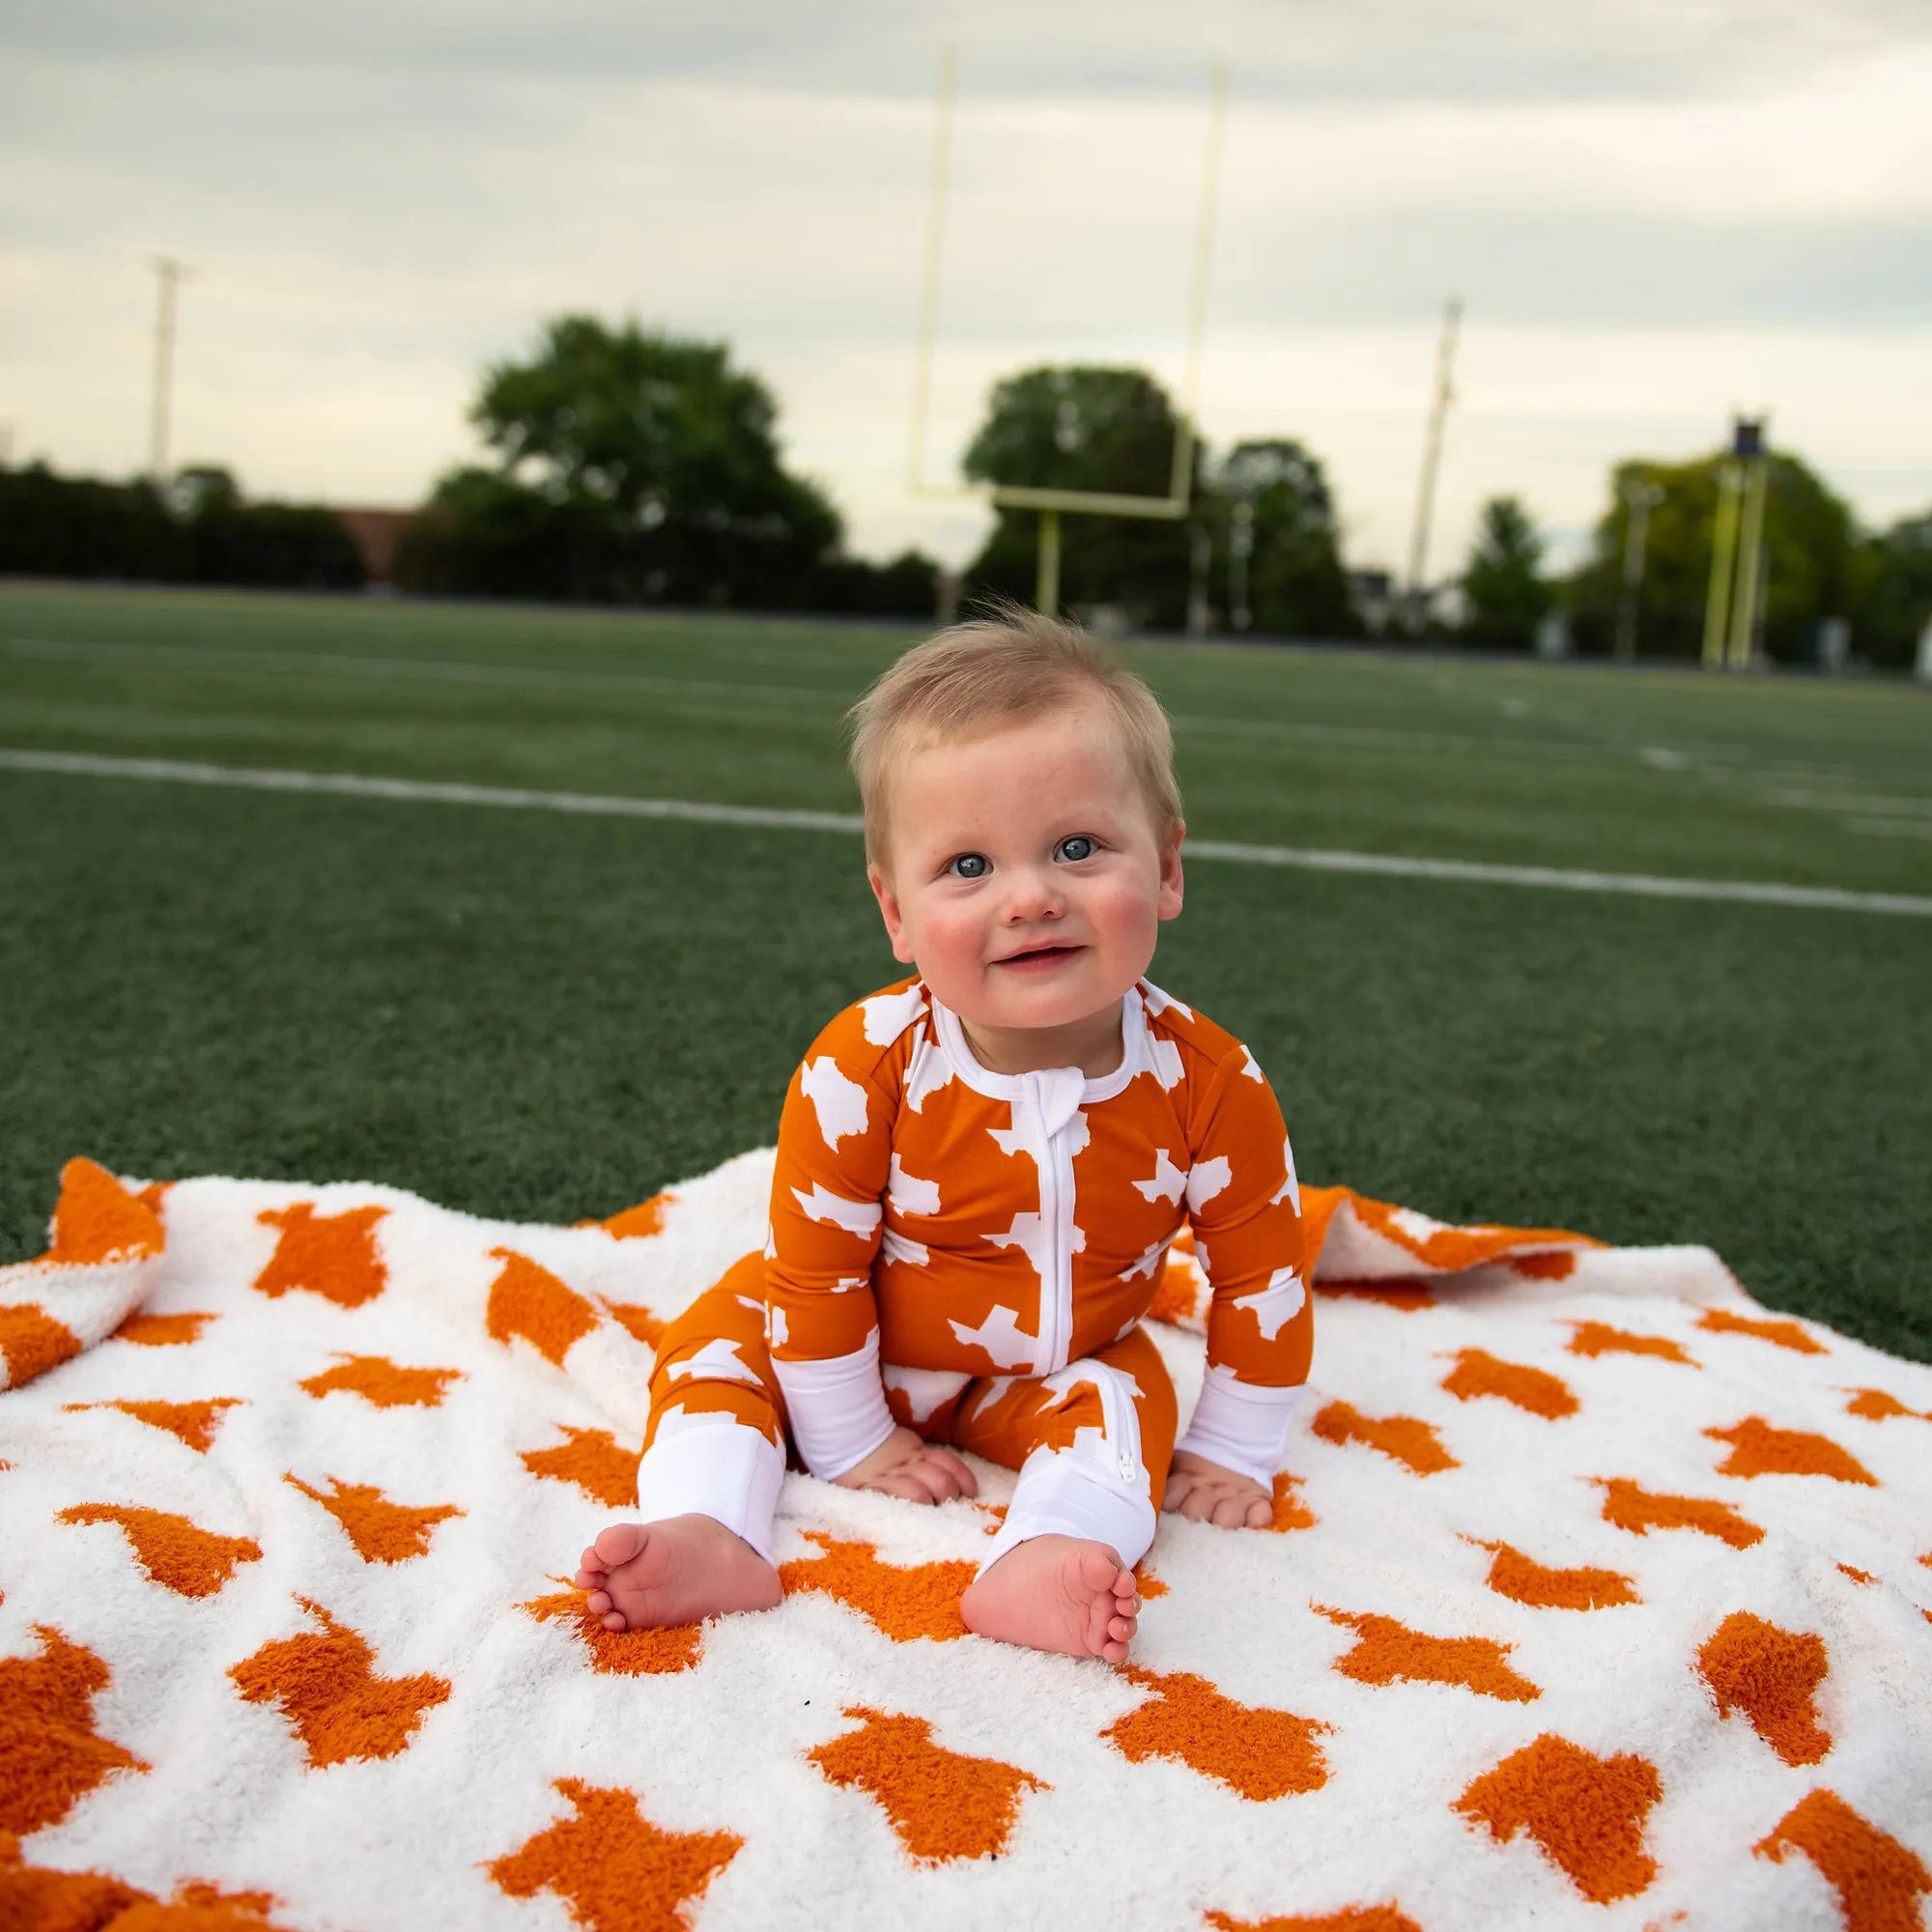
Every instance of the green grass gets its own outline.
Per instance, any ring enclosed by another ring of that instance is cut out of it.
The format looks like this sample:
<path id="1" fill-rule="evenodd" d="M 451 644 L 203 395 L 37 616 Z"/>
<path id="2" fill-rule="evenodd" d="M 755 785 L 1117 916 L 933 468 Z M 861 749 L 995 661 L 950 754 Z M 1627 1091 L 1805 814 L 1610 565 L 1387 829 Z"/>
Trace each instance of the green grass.
<path id="1" fill-rule="evenodd" d="M 37 1249 L 61 1160 L 84 1151 L 127 1172 L 383 1179 L 476 1211 L 559 1220 L 605 1212 L 769 1137 L 790 1065 L 832 1010 L 894 973 L 848 838 L 0 773 L 0 1253 Z M 1764 1299 L 1932 1360 L 1932 1279 L 1921 1203 L 1932 1142 L 1932 923 L 1911 920 L 1284 872 L 1201 863 L 1155 969 L 1162 981 L 1250 1039 L 1283 1095 L 1302 1170 L 1446 1216 L 1570 1224 L 1613 1240 L 1708 1240 Z M 1892 829 L 1932 813 L 1932 704 L 1902 689 L 1334 654 L 1139 647 L 1130 653 L 1177 713 L 1192 827 L 1204 837 L 1922 893 L 1932 890 L 1932 839 Z M 836 734 L 839 710 L 908 637 L 864 627 L 19 586 L 0 592 L 0 744 L 850 810 Z"/>

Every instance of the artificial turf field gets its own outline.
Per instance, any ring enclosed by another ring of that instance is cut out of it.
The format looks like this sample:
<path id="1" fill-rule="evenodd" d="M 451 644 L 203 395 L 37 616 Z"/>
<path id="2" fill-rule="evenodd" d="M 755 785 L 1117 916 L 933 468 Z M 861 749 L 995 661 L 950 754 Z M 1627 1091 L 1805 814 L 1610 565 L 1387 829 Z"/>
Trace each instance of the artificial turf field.
<path id="1" fill-rule="evenodd" d="M 597 817 L 0 770 L 0 1259 L 38 1251 L 63 1159 L 84 1151 L 124 1173 L 383 1179 L 479 1213 L 560 1221 L 606 1213 L 772 1136 L 785 1079 L 819 1025 L 850 998 L 896 976 L 847 834 Z M 1572 1226 L 1614 1241 L 1708 1241 L 1763 1300 L 1932 1360 L 1932 919 L 1196 863 L 1153 977 L 1249 1040 L 1283 1098 L 1302 1173 L 1455 1218 Z M 1932 696 L 1891 683 L 1749 678 L 1340 651 L 1145 644 L 1124 649 L 1173 711 L 1191 832 L 1205 839 L 1932 895 Z M 839 713 L 915 631 L 727 617 L 0 585 L 0 747 L 848 811 Z"/>

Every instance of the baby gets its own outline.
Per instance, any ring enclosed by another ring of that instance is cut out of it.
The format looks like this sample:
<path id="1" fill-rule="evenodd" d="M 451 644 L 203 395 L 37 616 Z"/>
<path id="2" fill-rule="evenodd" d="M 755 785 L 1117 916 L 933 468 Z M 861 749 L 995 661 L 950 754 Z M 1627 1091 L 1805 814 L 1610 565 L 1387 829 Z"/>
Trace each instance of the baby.
<path id="1" fill-rule="evenodd" d="M 929 1505 L 978 1493 L 961 1448 L 1019 1471 L 1013 1498 L 959 1609 L 974 1633 L 1038 1649 L 1124 1661 L 1140 1610 L 1134 1573 L 1163 1507 L 1218 1525 L 1262 1527 L 1272 1520 L 1271 1486 L 1311 1356 L 1312 1330 L 1295 1174 L 1276 1098 L 1243 1044 L 1145 980 L 1160 924 L 1182 909 L 1182 822 L 1167 720 L 1148 688 L 1068 625 L 1017 611 L 947 630 L 903 656 L 856 707 L 852 762 L 863 797 L 869 879 L 896 957 L 918 971 L 837 1016 L 809 1050 L 783 1103 L 766 1251 L 745 1258 L 668 1326 L 655 1361 L 636 1522 L 605 1529 L 575 1577 L 608 1630 L 671 1625 L 779 1603 L 771 1522 L 790 1446 L 816 1477 Z M 1188 1222 L 1212 1289 L 1203 1394 L 1179 1443 L 1173 1384 L 1144 1325 L 1171 1243 Z"/>

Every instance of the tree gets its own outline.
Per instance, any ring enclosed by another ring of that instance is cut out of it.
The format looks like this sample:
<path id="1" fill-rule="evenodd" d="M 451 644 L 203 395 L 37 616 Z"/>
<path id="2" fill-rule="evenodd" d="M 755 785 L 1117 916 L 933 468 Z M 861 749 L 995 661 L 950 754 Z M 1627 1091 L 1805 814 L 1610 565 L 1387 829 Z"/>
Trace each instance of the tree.
<path id="1" fill-rule="evenodd" d="M 1863 591 L 1855 619 L 1854 645 L 1874 664 L 1899 668 L 1915 663 L 1918 637 L 1932 618 L 1932 510 L 1895 524 L 1889 531 L 1866 540 L 1862 557 Z"/>
<path id="2" fill-rule="evenodd" d="M 1720 452 L 1680 466 L 1630 460 L 1612 469 L 1609 506 L 1596 526 L 1591 558 L 1569 583 L 1568 600 L 1578 643 L 1585 650 L 1608 651 L 1613 637 L 1629 515 L 1625 482 L 1646 480 L 1663 490 L 1649 515 L 1638 641 L 1642 653 L 1695 658 L 1701 649 L 1714 542 L 1719 471 L 1730 457 Z M 1765 530 L 1768 597 L 1764 613 L 1764 642 L 1770 656 L 1791 662 L 1813 662 L 1822 618 L 1858 615 L 1869 569 L 1851 511 L 1798 456 L 1780 452 L 1770 455 Z"/>
<path id="3" fill-rule="evenodd" d="M 1249 505 L 1251 548 L 1247 573 L 1247 603 L 1253 631 L 1271 636 L 1335 639 L 1359 636 L 1362 628 L 1352 604 L 1340 553 L 1333 498 L 1321 461 L 1294 440 L 1271 439 L 1238 443 L 1218 469 L 1206 508 L 1217 558 L 1227 557 L 1234 538 L 1236 503 Z M 1225 572 L 1216 572 L 1216 585 L 1226 582 Z"/>
<path id="4" fill-rule="evenodd" d="M 549 322 L 531 357 L 498 363 L 487 372 L 470 415 L 499 462 L 495 470 L 466 466 L 440 482 L 406 568 L 420 587 L 475 588 L 538 595 L 765 606 L 807 603 L 813 572 L 840 539 L 840 518 L 820 487 L 784 469 L 777 439 L 778 404 L 758 377 L 732 366 L 728 347 L 571 314 Z"/>
<path id="5" fill-rule="evenodd" d="M 364 582 L 364 567 L 353 539 L 335 513 L 321 506 L 246 501 L 232 472 L 210 464 L 185 469 L 162 490 L 144 477 L 124 485 L 58 476 L 43 463 L 16 469 L 0 469 L 0 571 L 84 578 L 348 589 Z"/>
<path id="6" fill-rule="evenodd" d="M 1553 603 L 1553 590 L 1540 573 L 1546 545 L 1521 502 L 1512 495 L 1492 498 L 1482 508 L 1477 534 L 1461 579 L 1465 612 L 1460 635 L 1465 642 L 1495 648 L 1527 650 L 1533 643 L 1538 623 Z"/>
<path id="7" fill-rule="evenodd" d="M 976 481 L 1161 497 L 1169 490 L 1179 416 L 1160 384 L 1139 369 L 1092 366 L 1032 368 L 994 385 L 985 418 L 964 456 L 964 472 Z M 1179 522 L 1086 515 L 1066 516 L 1063 528 L 1062 596 L 1068 605 L 1122 605 L 1135 623 L 1177 628 L 1185 618 L 1189 558 L 1189 533 Z M 1034 592 L 1039 514 L 1001 508 L 994 530 L 965 575 L 968 593 L 989 590 L 1029 602 Z M 1198 483 L 1202 456 L 1197 443 L 1194 462 Z"/>

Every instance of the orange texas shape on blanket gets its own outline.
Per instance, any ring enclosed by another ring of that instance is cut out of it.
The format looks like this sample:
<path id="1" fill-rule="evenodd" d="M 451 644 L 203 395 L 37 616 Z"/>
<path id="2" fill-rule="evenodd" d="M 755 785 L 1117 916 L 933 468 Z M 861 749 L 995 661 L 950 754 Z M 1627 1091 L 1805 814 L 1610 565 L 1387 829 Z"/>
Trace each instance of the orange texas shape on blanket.
<path id="1" fill-rule="evenodd" d="M 575 1815 L 536 1833 L 517 1851 L 495 1860 L 485 1867 L 494 1883 L 510 1897 L 528 1899 L 547 1889 L 565 1902 L 571 1918 L 587 1932 L 689 1932 L 693 1921 L 681 1908 L 702 1897 L 711 1880 L 730 1862 L 745 1841 L 732 1833 L 678 1833 L 662 1830 L 640 1814 L 636 1795 L 623 1788 L 599 1787 L 566 1776 L 553 1787 L 571 1804 Z"/>
<path id="2" fill-rule="evenodd" d="M 41 1932 L 291 1932 L 269 1918 L 278 1903 L 272 1895 L 257 1891 L 228 1892 L 203 1881 L 187 1880 L 177 1885 L 171 1905 L 111 1875 L 29 1863 L 16 1837 L 0 1831 L 0 1925 Z"/>
<path id="3" fill-rule="evenodd" d="M 1133 1763 L 1155 1757 L 1175 1759 L 1257 1803 L 1322 1788 L 1329 1773 L 1316 1738 L 1332 1727 L 1281 1710 L 1247 1707 L 1224 1695 L 1208 1681 L 1187 1672 L 1159 1674 L 1129 1664 L 1118 1674 L 1155 1694 L 1099 1734 Z"/>
<path id="4" fill-rule="evenodd" d="M 1237 1919 L 1212 1909 L 1206 1914 L 1206 1922 L 1217 1932 L 1422 1932 L 1422 1928 L 1395 1904 L 1348 1907 L 1336 1912 L 1317 1915 L 1272 1916 L 1257 1920 Z"/>
<path id="5" fill-rule="evenodd" d="M 112 1332 L 110 1339 L 151 1348 L 191 1345 L 199 1341 L 204 1328 L 218 1318 L 213 1313 L 189 1311 L 168 1314 L 158 1314 L 137 1311 L 125 1319 Z"/>
<path id="6" fill-rule="evenodd" d="M 81 1352 L 84 1345 L 79 1337 L 37 1303 L 0 1304 L 0 1365 L 6 1372 L 0 1387 L 19 1387 Z"/>
<path id="7" fill-rule="evenodd" d="M 1034 1775 L 1003 1761 L 959 1754 L 933 1743 L 929 1721 L 917 1717 L 850 1705 L 841 1714 L 862 1726 L 805 1753 L 834 1785 L 863 1789 L 877 1801 L 913 1861 L 925 1865 L 997 1855 L 1005 1848 L 1025 1792 L 1052 1789 Z"/>
<path id="8" fill-rule="evenodd" d="M 1490 1590 L 1529 1607 L 1590 1610 L 1640 1603 L 1630 1577 L 1599 1567 L 1552 1568 L 1544 1566 L 1504 1542 L 1478 1542 L 1478 1547 L 1492 1550 L 1492 1560 L 1486 1580 Z"/>
<path id="9" fill-rule="evenodd" d="M 492 1338 L 507 1347 L 518 1336 L 526 1341 L 554 1365 L 559 1368 L 573 1344 L 597 1326 L 600 1319 L 593 1306 L 549 1270 L 515 1251 L 498 1247 L 490 1252 L 505 1264 L 489 1292 L 485 1327 Z"/>
<path id="10" fill-rule="evenodd" d="M 535 1622 L 559 1624 L 588 1649 L 592 1670 L 599 1675 L 671 1675 L 692 1669 L 701 1659 L 701 1626 L 693 1623 L 611 1633 L 587 1608 L 584 1592 L 572 1587 L 519 1605 Z"/>
<path id="11" fill-rule="evenodd" d="M 1813 1475 L 1866 1487 L 1877 1487 L 1877 1480 L 1852 1455 L 1828 1438 L 1812 1433 L 1777 1429 L 1762 1418 L 1751 1416 L 1726 1429 L 1712 1428 L 1701 1432 L 1709 1438 L 1731 1445 L 1731 1455 L 1717 1468 L 1719 1474 L 1747 1478 L 1769 1475 Z"/>
<path id="12" fill-rule="evenodd" d="M 356 1308 L 383 1294 L 387 1283 L 386 1267 L 376 1248 L 375 1228 L 389 1210 L 381 1207 L 362 1207 L 330 1216 L 318 1216 L 314 1202 L 298 1202 L 283 1209 L 264 1209 L 256 1217 L 261 1224 L 281 1230 L 275 1252 L 253 1285 L 257 1291 L 274 1299 L 298 1290 L 312 1293 L 345 1308 Z"/>
<path id="13" fill-rule="evenodd" d="M 1568 1346 L 1569 1352 L 1588 1358 L 1617 1353 L 1653 1357 L 1696 1369 L 1701 1366 L 1675 1341 L 1662 1336 L 1634 1333 L 1598 1321 L 1587 1320 L 1572 1322 L 1573 1334 Z"/>
<path id="14" fill-rule="evenodd" d="M 287 1472 L 283 1480 L 319 1504 L 336 1520 L 363 1562 L 392 1565 L 427 1554 L 435 1525 L 466 1512 L 451 1504 L 412 1507 L 392 1502 L 374 1485 L 346 1484 L 339 1478 L 326 1477 L 333 1492 L 327 1494 Z"/>
<path id="15" fill-rule="evenodd" d="M 66 1404 L 67 1413 L 104 1408 L 121 1412 L 140 1423 L 174 1435 L 194 1453 L 206 1455 L 213 1441 L 225 1409 L 245 1405 L 243 1399 L 222 1397 L 181 1403 L 153 1400 L 118 1400 L 90 1404 Z"/>
<path id="16" fill-rule="evenodd" d="M 1690 1529 L 1715 1538 L 1737 1549 L 1751 1548 L 1763 1539 L 1764 1529 L 1746 1519 L 1728 1503 L 1719 1500 L 1653 1493 L 1627 1478 L 1593 1478 L 1605 1492 L 1603 1520 L 1640 1537 L 1654 1529 Z"/>
<path id="17" fill-rule="evenodd" d="M 1823 1355 L 1830 1351 L 1797 1322 L 1789 1320 L 1749 1318 L 1719 1308 L 1706 1308 L 1698 1316 L 1698 1325 L 1708 1332 L 1747 1336 L 1765 1341 L 1791 1351 L 1810 1355 Z"/>
<path id="18" fill-rule="evenodd" d="M 1580 1405 L 1562 1378 L 1531 1366 L 1503 1360 L 1478 1347 L 1460 1349 L 1454 1368 L 1440 1385 L 1463 1403 L 1485 1397 L 1495 1398 L 1550 1421 L 1576 1414 Z"/>
<path id="19" fill-rule="evenodd" d="M 1325 1405 L 1310 1424 L 1313 1435 L 1339 1447 L 1355 1442 L 1376 1450 L 1423 1477 L 1462 1465 L 1443 1446 L 1432 1423 L 1402 1414 L 1379 1418 L 1365 1416 L 1349 1404 L 1338 1400 Z"/>
<path id="20" fill-rule="evenodd" d="M 77 1801 L 118 1771 L 146 1772 L 152 1767 L 96 1730 L 92 1698 L 111 1682 L 108 1666 L 97 1656 L 48 1625 L 35 1625 L 39 1656 L 0 1658 L 0 1833 L 30 1834 L 63 1820 Z"/>
<path id="21" fill-rule="evenodd" d="M 1932 1874 L 1911 1849 L 1869 1822 L 1828 1788 L 1818 1786 L 1800 1801 L 1753 1849 L 1757 1856 L 1781 1863 L 1789 1850 L 1801 1851 L 1837 1893 L 1846 1932 L 1916 1932 L 1922 1922 L 1918 1901 L 1932 1889 Z"/>
<path id="22" fill-rule="evenodd" d="M 959 1599 L 976 1575 L 977 1566 L 969 1560 L 937 1561 L 905 1567 L 879 1562 L 874 1545 L 860 1541 L 843 1541 L 809 1529 L 802 1534 L 825 1552 L 819 1556 L 790 1560 L 778 1566 L 785 1593 L 822 1592 L 868 1618 L 881 1632 L 899 1643 L 925 1637 L 947 1642 L 967 1635 L 959 1611 Z"/>
<path id="23" fill-rule="evenodd" d="M 386 1759 L 408 1747 L 428 1710 L 446 1701 L 452 1691 L 448 1681 L 426 1673 L 407 1678 L 384 1678 L 375 1674 L 375 1651 L 356 1632 L 337 1623 L 325 1608 L 307 1598 L 296 1600 L 324 1625 L 324 1634 L 305 1632 L 266 1644 L 227 1672 L 247 1702 L 276 1704 L 299 1739 L 312 1767 L 319 1769 L 350 1759 Z"/>
<path id="24" fill-rule="evenodd" d="M 1932 1411 L 1913 1410 L 1887 1390 L 1861 1387 L 1843 1391 L 1853 1398 L 1846 1406 L 1846 1412 L 1865 1420 L 1876 1422 L 1904 1417 L 1932 1423 Z"/>
<path id="25" fill-rule="evenodd" d="M 1788 1766 L 1799 1767 L 1819 1762 L 1832 1750 L 1833 1739 L 1820 1721 L 1813 1699 L 1829 1669 L 1828 1648 L 1817 1634 L 1788 1632 L 1747 1611 L 1728 1615 L 1697 1653 L 1696 1663 L 1722 1719 L 1741 1711 L 1760 1737 Z"/>
<path id="26" fill-rule="evenodd" d="M 1507 1656 L 1514 1646 L 1479 1636 L 1442 1638 L 1412 1630 L 1395 1619 L 1375 1613 L 1353 1613 L 1315 1604 L 1317 1613 L 1357 1634 L 1355 1646 L 1331 1664 L 1335 1671 L 1364 1685 L 1385 1686 L 1400 1682 L 1429 1682 L 1460 1687 L 1505 1702 L 1527 1702 L 1541 1698 L 1542 1689 L 1508 1666 Z"/>
<path id="27" fill-rule="evenodd" d="M 69 1525 L 111 1523 L 123 1530 L 142 1568 L 153 1581 L 182 1596 L 200 1598 L 219 1594 L 240 1564 L 260 1561 L 263 1551 L 251 1538 L 226 1536 L 203 1529 L 184 1516 L 144 1507 L 81 1504 L 61 1510 L 55 1520 Z"/>
<path id="28" fill-rule="evenodd" d="M 1603 1905 L 1645 1890 L 1657 1877 L 1658 1863 L 1642 1847 L 1645 1819 L 1663 1792 L 1656 1768 L 1640 1756 L 1624 1752 L 1603 1759 L 1554 1734 L 1545 1733 L 1471 1782 L 1452 1807 L 1506 1843 L 1523 1830 L 1588 1900 Z"/>
<path id="29" fill-rule="evenodd" d="M 143 1290 L 143 1275 L 124 1276 L 121 1264 L 148 1260 L 162 1253 L 165 1237 L 154 1208 L 91 1160 L 77 1158 L 67 1162 L 52 1221 L 49 1248 L 36 1261 L 0 1268 L 0 1389 L 22 1386 L 101 1339 L 104 1331 L 89 1322 L 104 1322 L 111 1329 Z M 46 1303 L 58 1301 L 67 1286 L 60 1271 L 92 1268 L 113 1271 L 95 1279 L 112 1280 L 116 1292 L 112 1304 L 102 1309 L 98 1300 L 85 1317 L 69 1304 L 56 1314 Z"/>
<path id="30" fill-rule="evenodd" d="M 93 1161 L 76 1156 L 62 1169 L 60 1192 L 52 1219 L 51 1243 L 38 1264 L 45 1266 L 87 1266 L 145 1258 L 161 1253 L 166 1242 L 161 1223 L 151 1203 Z"/>
<path id="31" fill-rule="evenodd" d="M 568 1441 L 548 1448 L 520 1452 L 520 1459 L 528 1472 L 537 1478 L 571 1483 L 593 1500 L 611 1508 L 629 1508 L 636 1503 L 640 1451 L 622 1449 L 609 1431 L 558 1425 Z"/>
<path id="32" fill-rule="evenodd" d="M 463 1372 L 453 1369 L 399 1366 L 384 1356 L 337 1354 L 336 1366 L 299 1381 L 297 1386 L 318 1400 L 335 1391 L 354 1393 L 377 1408 L 403 1406 L 436 1407 L 443 1401 L 446 1383 L 463 1378 Z"/>

